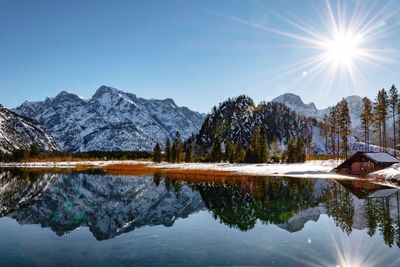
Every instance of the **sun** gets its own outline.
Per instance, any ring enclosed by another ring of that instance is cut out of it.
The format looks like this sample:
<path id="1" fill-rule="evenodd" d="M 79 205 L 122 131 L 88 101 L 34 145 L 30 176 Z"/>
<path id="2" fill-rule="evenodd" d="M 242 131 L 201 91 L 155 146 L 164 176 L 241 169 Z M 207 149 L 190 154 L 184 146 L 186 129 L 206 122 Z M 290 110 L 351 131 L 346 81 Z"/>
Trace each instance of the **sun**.
<path id="1" fill-rule="evenodd" d="M 362 51 L 360 45 L 362 44 L 363 38 L 362 34 L 357 33 L 355 34 L 347 32 L 337 32 L 332 39 L 327 41 L 323 43 L 323 49 L 325 50 L 324 57 L 326 61 L 332 63 L 336 65 L 344 66 L 348 66 L 352 64 L 354 60 L 362 56 Z"/>
<path id="2" fill-rule="evenodd" d="M 281 46 L 290 48 L 299 53 L 287 53 L 296 56 L 286 64 L 282 64 L 262 82 L 257 82 L 256 86 L 260 88 L 265 85 L 279 80 L 286 87 L 297 91 L 299 87 L 308 88 L 326 88 L 320 91 L 322 99 L 331 94 L 333 87 L 357 94 L 363 94 L 365 90 L 370 90 L 372 85 L 367 74 L 377 70 L 391 73 L 392 69 L 385 67 L 389 64 L 397 64 L 396 59 L 400 53 L 399 49 L 388 43 L 397 31 L 395 26 L 387 22 L 394 21 L 398 16 L 398 8 L 391 2 L 382 5 L 379 0 L 366 1 L 328 0 L 315 1 L 315 16 L 302 18 L 286 11 L 281 13 L 273 11 L 266 5 L 259 3 L 263 1 L 247 1 L 258 10 L 272 18 L 268 23 L 246 19 L 199 6 L 194 6 L 208 13 L 231 21 L 286 38 L 292 42 Z M 278 23 L 277 27 L 273 27 L 275 18 Z"/>

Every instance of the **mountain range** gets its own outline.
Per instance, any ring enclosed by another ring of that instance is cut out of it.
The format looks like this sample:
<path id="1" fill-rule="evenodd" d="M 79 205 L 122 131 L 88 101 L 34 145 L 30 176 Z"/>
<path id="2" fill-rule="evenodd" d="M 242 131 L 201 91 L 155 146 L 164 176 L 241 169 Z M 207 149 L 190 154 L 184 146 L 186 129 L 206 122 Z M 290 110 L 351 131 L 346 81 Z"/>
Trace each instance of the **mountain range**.
<path id="1" fill-rule="evenodd" d="M 18 149 L 24 149 L 28 148 L 32 145 L 36 146 L 38 149 L 48 151 L 54 151 L 59 150 L 59 146 L 48 133 L 47 134 L 44 128 L 35 121 L 27 117 L 19 115 L 11 111 L 0 105 L 0 153 L 10 153 Z"/>
<path id="2" fill-rule="evenodd" d="M 317 109 L 316 105 L 312 102 L 307 104 L 302 101 L 301 97 L 292 93 L 286 93 L 273 99 L 272 102 L 277 102 L 285 105 L 300 115 L 308 117 L 313 117 L 321 120 L 324 116 L 329 114 L 331 108 L 329 107 L 322 109 Z M 360 116 L 362 109 L 362 97 L 356 95 L 352 95 L 345 98 L 346 102 L 348 103 L 350 115 L 352 123 L 352 128 L 356 129 L 356 128 L 360 127 Z"/>
<path id="3" fill-rule="evenodd" d="M 207 116 L 184 107 L 180 107 L 170 98 L 162 100 L 140 98 L 134 94 L 125 92 L 108 86 L 101 86 L 90 99 L 84 99 L 74 94 L 64 91 L 60 92 L 57 96 L 36 102 L 26 101 L 12 111 L 8 111 L 10 115 L 3 116 L 2 133 L 0 137 L 0 148 L 2 153 L 8 153 L 14 150 L 34 143 L 43 150 L 61 150 L 73 152 L 100 150 L 114 151 L 123 150 L 152 150 L 156 143 L 163 145 L 167 138 L 173 138 L 176 132 L 180 132 L 182 139 L 186 139 L 193 135 L 198 134 L 197 140 L 208 148 L 211 144 L 211 137 L 219 128 L 212 129 L 212 119 L 217 124 L 224 127 L 223 131 L 231 139 L 244 145 L 248 143 L 254 125 L 260 123 L 267 124 L 269 140 L 276 139 L 283 141 L 289 132 L 305 135 L 312 136 L 316 153 L 323 153 L 324 146 L 316 122 L 307 118 L 322 120 L 325 114 L 329 114 L 330 108 L 318 109 L 314 103 L 305 104 L 300 96 L 290 93 L 284 94 L 263 105 L 262 110 L 257 110 L 251 98 L 241 97 L 235 98 L 237 103 L 229 103 L 230 99 L 222 104 Z M 360 137 L 360 122 L 359 117 L 361 112 L 362 98 L 358 96 L 350 96 L 344 99 L 348 102 L 352 123 L 353 133 L 356 137 Z M 20 130 L 14 127 L 16 119 L 27 122 L 18 124 L 24 129 Z M 27 133 L 34 137 L 27 138 Z M 356 144 L 357 140 L 353 139 L 352 143 Z M 3 113 L 8 109 L 2 108 Z M 31 133 L 34 128 L 36 133 Z"/>
<path id="4" fill-rule="evenodd" d="M 126 150 L 152 150 L 156 143 L 164 144 L 165 140 L 174 136 L 178 130 L 183 138 L 187 138 L 198 131 L 204 119 L 204 115 L 184 107 L 178 107 L 172 99 L 161 100 L 140 98 L 133 94 L 124 92 L 108 86 L 101 86 L 90 99 L 83 99 L 74 94 L 63 91 L 53 98 L 48 98 L 43 101 L 33 102 L 26 101 L 14 111 L 18 113 L 34 119 L 41 123 L 55 139 L 63 150 L 73 152 L 99 150 L 111 151 Z"/>

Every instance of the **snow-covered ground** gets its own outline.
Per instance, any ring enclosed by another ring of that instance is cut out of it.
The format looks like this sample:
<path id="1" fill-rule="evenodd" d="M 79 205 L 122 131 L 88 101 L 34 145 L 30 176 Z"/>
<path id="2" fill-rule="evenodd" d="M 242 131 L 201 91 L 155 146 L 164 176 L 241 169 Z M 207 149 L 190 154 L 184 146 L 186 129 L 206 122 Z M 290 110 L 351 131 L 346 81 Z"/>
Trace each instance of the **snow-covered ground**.
<path id="1" fill-rule="evenodd" d="M 369 174 L 368 177 L 373 178 L 389 180 L 395 180 L 400 181 L 400 163 L 396 163 L 398 164 L 395 164 L 390 167 L 374 172 Z"/>
<path id="2" fill-rule="evenodd" d="M 280 176 L 304 178 L 315 178 L 338 179 L 354 179 L 354 177 L 339 174 L 331 172 L 332 169 L 337 166 L 340 162 L 332 160 L 325 161 L 311 161 L 304 163 L 282 164 L 241 164 L 219 163 L 181 163 L 177 164 L 167 163 L 158 163 L 138 161 L 95 161 L 73 162 L 41 162 L 19 163 L 0 163 L 0 167 L 17 167 L 40 168 L 51 168 L 55 167 L 60 168 L 73 168 L 79 165 L 83 165 L 99 167 L 116 164 L 140 164 L 155 168 L 166 169 L 193 170 L 202 170 L 221 171 L 232 172 L 249 175 L 262 176 Z"/>
<path id="3" fill-rule="evenodd" d="M 178 164 L 164 163 L 156 164 L 152 163 L 148 164 L 153 167 L 168 169 L 206 170 L 221 171 L 234 172 L 242 174 L 258 176 L 281 176 L 305 178 L 317 178 L 342 179 L 354 178 L 355 177 L 341 175 L 330 171 L 339 164 L 337 161 L 310 161 L 305 163 L 279 164 L 241 164 L 219 163 L 182 163 Z"/>

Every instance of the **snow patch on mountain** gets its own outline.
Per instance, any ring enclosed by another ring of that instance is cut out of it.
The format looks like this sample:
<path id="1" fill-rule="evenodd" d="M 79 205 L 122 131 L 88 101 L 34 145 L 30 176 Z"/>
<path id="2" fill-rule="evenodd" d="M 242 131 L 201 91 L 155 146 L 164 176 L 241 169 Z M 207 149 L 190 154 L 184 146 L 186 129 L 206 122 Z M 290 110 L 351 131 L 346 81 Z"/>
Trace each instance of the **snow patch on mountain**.
<path id="1" fill-rule="evenodd" d="M 187 138 L 198 131 L 204 119 L 204 115 L 190 110 L 186 107 L 178 107 L 172 99 L 158 100 L 140 98 L 131 93 L 124 92 L 112 87 L 101 86 L 90 99 L 84 99 L 74 94 L 63 91 L 53 98 L 47 98 L 43 101 L 33 102 L 25 102 L 15 109 L 17 113 L 34 118 L 45 126 L 64 150 L 75 152 L 80 151 L 103 150 L 151 150 L 156 143 L 164 144 L 165 140 L 174 136 L 178 130 L 183 138 Z"/>
<path id="2" fill-rule="evenodd" d="M 272 102 L 276 102 L 284 104 L 294 111 L 298 114 L 303 116 L 312 117 L 322 120 L 324 116 L 329 114 L 330 110 L 330 107 L 322 109 L 317 109 L 314 103 L 305 104 L 301 98 L 301 97 L 295 94 L 291 93 L 287 93 L 273 99 Z M 348 104 L 352 123 L 352 128 L 356 128 L 360 126 L 360 116 L 362 108 L 362 97 L 354 95 L 344 98 Z"/>
<path id="3" fill-rule="evenodd" d="M 41 150 L 48 151 L 54 151 L 59 150 L 58 146 L 50 135 L 35 121 L 26 117 L 17 114 L 7 109 L 0 105 L 0 153 L 11 153 L 15 150 L 28 148 L 32 145 L 34 145 Z"/>

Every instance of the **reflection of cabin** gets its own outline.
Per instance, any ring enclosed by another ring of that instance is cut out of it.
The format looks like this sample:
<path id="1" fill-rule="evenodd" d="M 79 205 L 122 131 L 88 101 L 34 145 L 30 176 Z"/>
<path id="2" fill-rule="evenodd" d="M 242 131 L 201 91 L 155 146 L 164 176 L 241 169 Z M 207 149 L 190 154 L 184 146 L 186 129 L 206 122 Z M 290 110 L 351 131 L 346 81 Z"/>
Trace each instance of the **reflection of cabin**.
<path id="1" fill-rule="evenodd" d="M 359 199 L 373 198 L 377 198 L 388 197 L 399 191 L 397 188 L 394 188 L 377 184 L 372 183 L 367 180 L 359 179 L 361 180 L 348 180 L 336 181 L 347 190 L 351 192 L 352 194 L 353 195 Z"/>
<path id="2" fill-rule="evenodd" d="M 396 163 L 400 162 L 398 159 L 387 153 L 381 152 L 357 152 L 341 164 L 334 169 L 334 171 L 341 173 L 357 175 L 363 175 L 379 170 L 386 168 Z"/>

